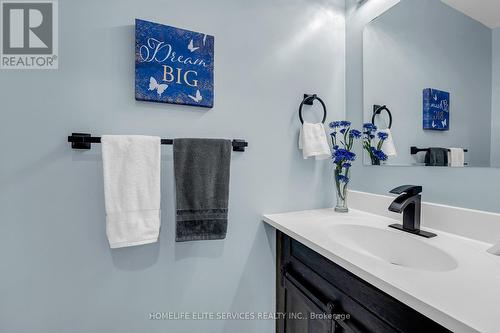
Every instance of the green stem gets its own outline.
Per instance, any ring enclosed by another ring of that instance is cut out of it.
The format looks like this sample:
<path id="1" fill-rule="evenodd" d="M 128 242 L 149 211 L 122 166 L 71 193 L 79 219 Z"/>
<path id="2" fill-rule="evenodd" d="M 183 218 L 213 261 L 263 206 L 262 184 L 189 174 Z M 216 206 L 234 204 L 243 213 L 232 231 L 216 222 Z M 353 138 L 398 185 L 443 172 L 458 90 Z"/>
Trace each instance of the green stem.
<path id="1" fill-rule="evenodd" d="M 349 128 L 345 128 L 344 135 L 343 133 L 344 139 L 344 147 L 347 148 L 347 144 L 345 144 L 349 141 L 347 140 L 348 138 L 348 134 L 350 130 L 350 126 Z"/>
<path id="2" fill-rule="evenodd" d="M 364 148 L 367 152 L 372 160 L 373 160 L 374 156 L 373 152 L 371 150 L 371 145 L 368 141 L 364 141 L 363 146 Z"/>
<path id="3" fill-rule="evenodd" d="M 335 179 L 337 194 L 342 200 L 345 200 L 345 194 L 344 196 L 343 191 L 341 188 L 342 185 L 341 184 L 340 180 L 338 179 L 338 175 L 341 175 L 341 170 L 342 168 L 337 166 L 335 173 Z"/>
<path id="4" fill-rule="evenodd" d="M 384 140 L 380 139 L 380 140 L 377 146 L 377 150 L 381 150 Z"/>

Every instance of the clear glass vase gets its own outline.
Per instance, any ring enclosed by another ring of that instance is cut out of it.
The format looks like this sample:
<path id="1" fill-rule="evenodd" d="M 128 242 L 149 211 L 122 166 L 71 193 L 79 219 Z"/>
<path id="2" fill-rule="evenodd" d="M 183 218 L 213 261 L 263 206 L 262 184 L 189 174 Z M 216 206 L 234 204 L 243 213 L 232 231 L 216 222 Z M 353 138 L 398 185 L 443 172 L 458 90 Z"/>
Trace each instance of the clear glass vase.
<path id="1" fill-rule="evenodd" d="M 335 180 L 337 199 L 337 203 L 334 210 L 337 212 L 344 213 L 348 213 L 347 200 L 348 186 L 348 182 L 343 182 L 339 180 L 339 175 L 341 175 L 341 170 L 336 169 L 335 172 Z"/>
<path id="2" fill-rule="evenodd" d="M 374 156 L 371 156 L 371 164 L 374 165 L 379 165 L 381 164 L 379 159 Z"/>

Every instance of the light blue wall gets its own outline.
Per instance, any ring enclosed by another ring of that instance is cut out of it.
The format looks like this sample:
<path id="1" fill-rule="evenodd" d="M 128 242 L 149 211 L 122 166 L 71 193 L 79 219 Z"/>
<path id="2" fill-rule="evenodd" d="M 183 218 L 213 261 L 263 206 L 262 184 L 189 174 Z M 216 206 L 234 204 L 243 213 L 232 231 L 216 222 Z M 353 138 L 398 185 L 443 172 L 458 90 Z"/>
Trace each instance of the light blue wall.
<path id="1" fill-rule="evenodd" d="M 300 0 L 207 1 L 197 0 L 172 1 L 148 0 L 76 1 L 60 0 L 60 69 L 52 71 L 1 71 L 0 79 L 2 119 L 0 123 L 0 332 L 16 333 L 93 332 L 273 332 L 274 321 L 148 321 L 149 312 L 209 311 L 216 312 L 274 311 L 274 231 L 265 228 L 260 218 L 262 213 L 325 207 L 333 202 L 330 162 L 303 161 L 297 148 L 298 126 L 297 107 L 304 92 L 318 93 L 329 106 L 329 119 L 344 118 L 344 1 Z M 233 153 L 231 181 L 228 237 L 223 241 L 174 243 L 174 213 L 172 147 L 162 148 L 162 226 L 159 244 L 109 250 L 105 232 L 101 153 L 98 144 L 89 152 L 74 152 L 64 140 L 72 131 L 88 131 L 94 134 L 147 134 L 165 137 L 221 137 L 246 139 L 251 144 L 245 153 Z M 211 110 L 134 101 L 134 18 L 141 18 L 215 35 L 215 107 Z"/>
<path id="2" fill-rule="evenodd" d="M 491 131 L 492 135 L 491 140 L 491 164 L 496 167 L 500 167 L 500 28 L 493 29 L 492 37 L 493 43 L 492 59 L 493 61 L 492 78 L 492 118 Z"/>
<path id="3" fill-rule="evenodd" d="M 423 198 L 428 201 L 478 209 L 500 212 L 498 189 L 500 185 L 500 169 L 482 168 L 437 168 L 415 167 L 377 167 L 363 166 L 359 160 L 355 165 L 352 174 L 352 188 L 373 193 L 385 194 L 395 186 L 413 183 L 423 185 L 424 189 Z M 346 26 L 346 99 L 347 116 L 358 126 L 362 124 L 363 98 L 363 90 L 362 33 L 365 25 L 399 0 L 389 0 L 367 1 L 359 8 L 356 0 L 346 0 L 347 5 Z"/>
<path id="4" fill-rule="evenodd" d="M 491 29 L 438 0 L 404 0 L 369 24 L 364 31 L 363 55 L 364 103 L 365 122 L 371 122 L 374 104 L 389 106 L 393 116 L 393 124 L 391 130 L 399 156 L 388 159 L 390 164 L 407 165 L 417 162 L 416 156 L 423 159 L 425 154 L 410 155 L 409 146 L 428 147 L 460 147 L 468 149 L 467 162 L 474 166 L 490 166 L 490 151 L 492 64 L 492 33 Z M 451 98 L 450 131 L 428 131 L 422 129 L 422 104 L 424 88 L 433 88 L 450 92 Z"/>

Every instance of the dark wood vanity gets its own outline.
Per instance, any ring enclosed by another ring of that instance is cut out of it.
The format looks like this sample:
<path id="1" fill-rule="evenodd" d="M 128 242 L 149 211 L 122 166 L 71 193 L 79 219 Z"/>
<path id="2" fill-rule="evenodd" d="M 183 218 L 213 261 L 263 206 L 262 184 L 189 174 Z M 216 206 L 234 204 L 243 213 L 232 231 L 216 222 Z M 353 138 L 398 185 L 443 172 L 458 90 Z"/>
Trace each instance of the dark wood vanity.
<path id="1" fill-rule="evenodd" d="M 276 333 L 332 333 L 345 332 L 349 333 L 360 332 L 409 332 L 428 333 L 450 332 L 449 330 L 373 286 L 302 244 L 281 232 L 277 230 L 277 290 L 277 312 L 283 314 L 277 319 L 276 328 Z"/>

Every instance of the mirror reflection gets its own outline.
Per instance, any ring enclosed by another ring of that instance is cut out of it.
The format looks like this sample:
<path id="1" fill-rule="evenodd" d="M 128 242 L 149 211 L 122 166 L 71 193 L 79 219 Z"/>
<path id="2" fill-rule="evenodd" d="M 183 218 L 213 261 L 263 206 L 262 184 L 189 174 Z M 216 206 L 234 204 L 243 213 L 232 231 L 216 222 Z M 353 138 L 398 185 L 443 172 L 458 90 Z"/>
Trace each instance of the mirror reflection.
<path id="1" fill-rule="evenodd" d="M 500 14 L 495 20 L 490 13 L 480 13 L 477 6 L 467 8 L 458 0 L 402 0 L 366 26 L 363 34 L 364 128 L 364 164 L 379 165 L 411 165 L 467 167 L 500 167 L 500 27 Z"/>

